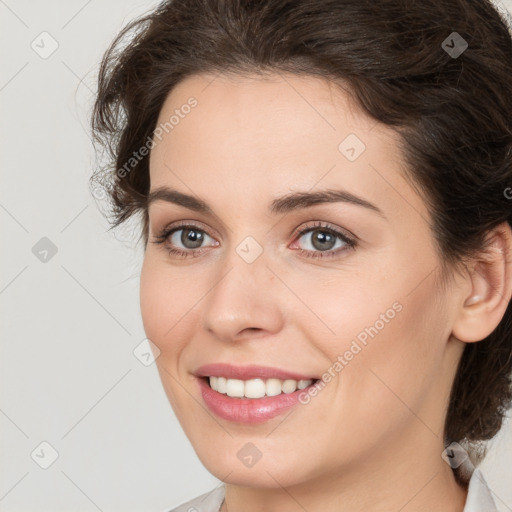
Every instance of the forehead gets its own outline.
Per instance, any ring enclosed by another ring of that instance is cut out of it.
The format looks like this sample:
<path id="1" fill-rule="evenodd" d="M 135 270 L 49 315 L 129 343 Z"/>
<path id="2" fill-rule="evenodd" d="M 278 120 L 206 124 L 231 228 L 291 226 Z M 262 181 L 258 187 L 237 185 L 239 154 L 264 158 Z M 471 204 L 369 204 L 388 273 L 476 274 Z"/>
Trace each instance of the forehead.
<path id="1" fill-rule="evenodd" d="M 284 194 L 294 190 L 343 187 L 382 205 L 382 209 L 417 209 L 426 218 L 427 213 L 423 202 L 402 176 L 404 164 L 399 148 L 399 139 L 397 133 L 363 113 L 347 93 L 332 83 L 316 77 L 276 73 L 263 76 L 196 75 L 183 80 L 169 94 L 160 112 L 157 126 L 167 126 L 151 152 L 150 164 L 151 190 L 163 186 L 171 186 L 207 198 L 214 189 L 222 201 L 234 193 L 244 194 L 247 204 L 254 198 Z"/>
<path id="2" fill-rule="evenodd" d="M 302 154 L 307 155 L 313 145 L 324 150 L 330 147 L 338 153 L 338 144 L 350 130 L 359 132 L 359 138 L 365 138 L 376 123 L 354 106 L 347 94 L 336 89 L 332 83 L 315 77 L 294 75 L 282 73 L 261 76 L 215 75 L 195 75 L 180 82 L 168 95 L 161 110 L 157 125 L 164 126 L 175 113 L 180 114 L 182 110 L 188 112 L 178 119 L 174 116 L 175 124 L 163 135 L 167 142 L 159 146 L 173 147 L 173 151 L 179 150 L 180 143 L 191 136 L 202 142 L 201 148 L 220 154 L 244 153 L 249 156 L 257 151 L 261 158 L 278 156 L 286 152 L 288 157 L 299 160 Z M 197 104 L 191 110 L 186 106 L 193 97 Z"/>

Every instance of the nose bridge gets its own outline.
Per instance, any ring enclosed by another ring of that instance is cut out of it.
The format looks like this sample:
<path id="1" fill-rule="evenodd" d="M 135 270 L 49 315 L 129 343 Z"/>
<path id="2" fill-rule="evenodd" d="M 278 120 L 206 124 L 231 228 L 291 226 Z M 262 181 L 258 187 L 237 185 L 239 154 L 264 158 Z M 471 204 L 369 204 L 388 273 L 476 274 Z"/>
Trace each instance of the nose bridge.
<path id="1" fill-rule="evenodd" d="M 232 248 L 219 265 L 220 272 L 205 302 L 204 317 L 204 327 L 218 337 L 225 340 L 233 340 L 243 329 L 258 329 L 268 331 L 274 331 L 279 328 L 281 314 L 276 291 L 271 288 L 274 278 L 273 274 L 267 267 L 268 260 L 261 244 L 252 237 L 247 237 L 237 245 Z"/>

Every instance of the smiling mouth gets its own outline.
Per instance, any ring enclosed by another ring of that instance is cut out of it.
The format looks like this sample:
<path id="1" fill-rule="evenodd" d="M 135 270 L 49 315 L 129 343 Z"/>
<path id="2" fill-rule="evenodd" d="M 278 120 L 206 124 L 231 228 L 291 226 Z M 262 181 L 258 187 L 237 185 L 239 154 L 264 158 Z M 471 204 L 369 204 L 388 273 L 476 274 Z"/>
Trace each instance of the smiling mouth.
<path id="1" fill-rule="evenodd" d="M 274 378 L 264 379 L 257 378 L 245 380 L 228 378 L 217 376 L 202 377 L 212 390 L 232 398 L 245 398 L 254 399 L 277 396 L 283 394 L 291 394 L 298 390 L 302 390 L 316 383 L 319 379 L 296 380 L 292 379 L 287 379 L 283 380 Z"/>

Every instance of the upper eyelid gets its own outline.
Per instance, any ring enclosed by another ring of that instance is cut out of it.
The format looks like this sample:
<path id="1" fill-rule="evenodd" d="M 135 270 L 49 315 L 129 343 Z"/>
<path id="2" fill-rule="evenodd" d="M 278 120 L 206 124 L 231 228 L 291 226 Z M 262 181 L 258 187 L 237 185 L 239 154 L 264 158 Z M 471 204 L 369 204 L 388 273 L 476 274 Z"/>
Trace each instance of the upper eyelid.
<path id="1" fill-rule="evenodd" d="M 163 228 L 155 230 L 157 231 L 155 232 L 163 234 L 165 233 L 169 234 L 172 232 L 189 227 L 196 227 L 203 231 L 211 237 L 213 236 L 209 232 L 213 229 L 205 225 L 201 221 L 193 220 L 185 220 L 183 221 L 178 221 L 166 224 Z M 217 230 L 213 230 L 214 233 L 217 234 Z"/>

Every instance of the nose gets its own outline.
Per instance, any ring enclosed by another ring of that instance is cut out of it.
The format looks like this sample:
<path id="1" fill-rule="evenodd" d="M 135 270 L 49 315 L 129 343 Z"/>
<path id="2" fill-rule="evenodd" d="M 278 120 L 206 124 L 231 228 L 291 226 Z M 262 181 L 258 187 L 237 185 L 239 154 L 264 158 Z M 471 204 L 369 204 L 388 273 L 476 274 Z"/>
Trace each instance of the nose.
<path id="1" fill-rule="evenodd" d="M 220 340 L 228 342 L 274 334 L 282 328 L 283 322 L 283 290 L 278 290 L 280 281 L 275 279 L 275 275 L 267 266 L 266 260 L 262 255 L 255 261 L 251 263 L 246 262 L 233 251 L 232 256 L 224 261 L 220 275 L 212 285 L 211 290 L 204 299 L 202 316 L 203 328 Z"/>

